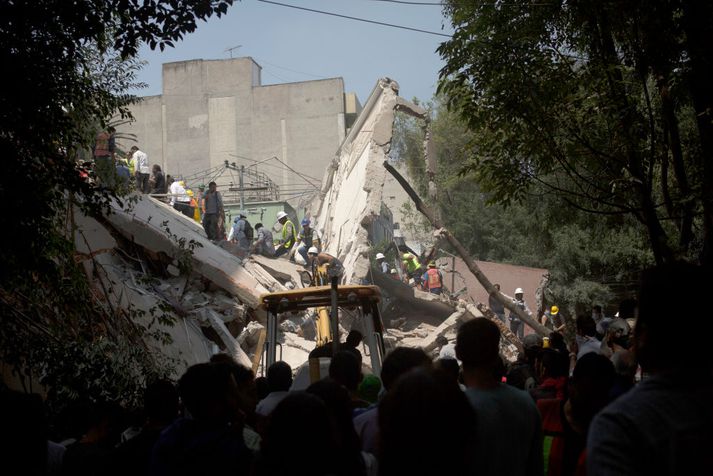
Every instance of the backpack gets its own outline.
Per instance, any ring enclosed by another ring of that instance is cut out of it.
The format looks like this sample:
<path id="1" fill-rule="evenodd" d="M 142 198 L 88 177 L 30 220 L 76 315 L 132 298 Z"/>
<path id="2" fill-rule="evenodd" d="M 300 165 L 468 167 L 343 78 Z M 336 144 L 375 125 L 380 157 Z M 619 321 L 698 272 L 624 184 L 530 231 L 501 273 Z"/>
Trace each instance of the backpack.
<path id="1" fill-rule="evenodd" d="M 244 219 L 245 225 L 244 231 L 246 238 L 251 242 L 254 238 L 254 230 L 252 226 L 247 219 Z"/>

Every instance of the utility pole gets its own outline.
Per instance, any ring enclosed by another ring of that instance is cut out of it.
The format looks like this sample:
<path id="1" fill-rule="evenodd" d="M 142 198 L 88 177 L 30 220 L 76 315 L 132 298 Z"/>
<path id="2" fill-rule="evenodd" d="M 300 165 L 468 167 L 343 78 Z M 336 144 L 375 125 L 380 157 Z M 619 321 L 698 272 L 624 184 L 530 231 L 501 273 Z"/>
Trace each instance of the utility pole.
<path id="1" fill-rule="evenodd" d="M 245 166 L 241 164 L 240 169 L 239 179 L 240 197 L 240 206 L 241 210 L 244 210 L 244 174 Z"/>

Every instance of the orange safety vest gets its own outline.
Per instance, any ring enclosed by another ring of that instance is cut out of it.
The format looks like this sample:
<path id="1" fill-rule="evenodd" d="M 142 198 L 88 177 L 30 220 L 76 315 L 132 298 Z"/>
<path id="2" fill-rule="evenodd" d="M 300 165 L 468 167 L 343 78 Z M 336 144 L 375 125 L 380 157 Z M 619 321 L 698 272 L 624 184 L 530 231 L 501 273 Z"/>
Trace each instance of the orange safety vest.
<path id="1" fill-rule="evenodd" d="M 434 268 L 432 268 L 427 271 L 428 279 L 428 289 L 433 289 L 442 288 L 442 282 L 440 274 L 438 270 Z"/>

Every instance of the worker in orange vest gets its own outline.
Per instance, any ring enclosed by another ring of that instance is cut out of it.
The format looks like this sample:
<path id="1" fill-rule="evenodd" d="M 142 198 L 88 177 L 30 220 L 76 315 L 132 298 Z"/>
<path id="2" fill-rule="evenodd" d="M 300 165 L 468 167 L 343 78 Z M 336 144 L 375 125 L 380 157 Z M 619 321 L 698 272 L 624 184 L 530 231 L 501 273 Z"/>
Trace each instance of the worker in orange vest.
<path id="1" fill-rule="evenodd" d="M 428 270 L 423 274 L 422 279 L 424 289 L 434 294 L 441 294 L 443 286 L 443 278 L 442 273 L 438 270 L 435 262 L 431 261 L 428 265 Z"/>

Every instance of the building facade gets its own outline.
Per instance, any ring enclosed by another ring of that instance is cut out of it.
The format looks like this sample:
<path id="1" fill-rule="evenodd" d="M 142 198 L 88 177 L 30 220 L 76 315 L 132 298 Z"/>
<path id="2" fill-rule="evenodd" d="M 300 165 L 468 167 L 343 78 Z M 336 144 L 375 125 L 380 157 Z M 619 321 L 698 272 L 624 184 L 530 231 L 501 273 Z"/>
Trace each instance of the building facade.
<path id="1" fill-rule="evenodd" d="M 259 167 L 280 189 L 280 199 L 293 202 L 319 187 L 324 172 L 344 138 L 348 127 L 362 108 L 355 96 L 345 94 L 343 79 L 339 78 L 262 86 L 261 81 L 261 68 L 251 57 L 219 60 L 194 60 L 163 64 L 162 95 L 144 98 L 131 108 L 136 121 L 119 129 L 123 133 L 134 134 L 139 147 L 148 154 L 150 163 L 160 165 L 167 174 L 184 179 L 190 188 L 214 179 L 222 190 L 239 187 L 235 172 L 225 173 L 224 164 L 229 163 L 247 167 Z"/>

